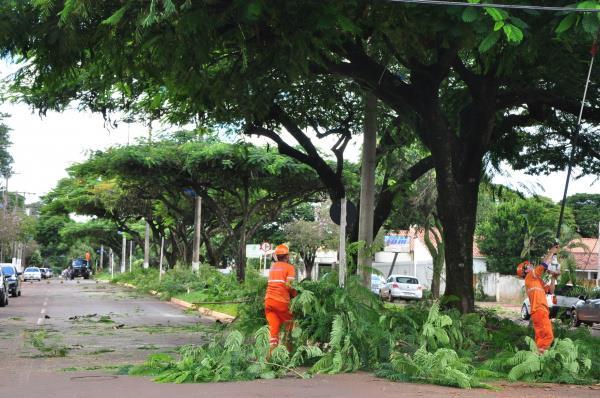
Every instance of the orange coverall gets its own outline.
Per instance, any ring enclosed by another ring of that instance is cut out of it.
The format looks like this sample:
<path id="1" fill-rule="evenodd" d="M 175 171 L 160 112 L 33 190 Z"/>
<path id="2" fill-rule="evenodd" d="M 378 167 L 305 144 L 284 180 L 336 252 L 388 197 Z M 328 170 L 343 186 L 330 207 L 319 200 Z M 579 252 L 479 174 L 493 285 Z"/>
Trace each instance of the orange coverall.
<path id="1" fill-rule="evenodd" d="M 279 337 L 281 325 L 286 323 L 286 332 L 291 331 L 293 318 L 289 308 L 290 296 L 296 296 L 296 291 L 291 288 L 291 283 L 295 278 L 295 270 L 293 266 L 285 262 L 275 262 L 270 268 L 267 289 L 265 299 L 265 313 L 270 331 L 270 345 L 272 349 L 279 344 Z"/>
<path id="2" fill-rule="evenodd" d="M 531 314 L 535 335 L 535 340 L 538 350 L 542 353 L 551 345 L 554 337 L 552 326 L 550 319 L 550 315 L 546 297 L 546 293 L 549 291 L 549 287 L 545 285 L 542 278 L 545 268 L 540 265 L 532 271 L 528 273 L 525 279 L 525 285 L 528 297 L 530 302 Z"/>

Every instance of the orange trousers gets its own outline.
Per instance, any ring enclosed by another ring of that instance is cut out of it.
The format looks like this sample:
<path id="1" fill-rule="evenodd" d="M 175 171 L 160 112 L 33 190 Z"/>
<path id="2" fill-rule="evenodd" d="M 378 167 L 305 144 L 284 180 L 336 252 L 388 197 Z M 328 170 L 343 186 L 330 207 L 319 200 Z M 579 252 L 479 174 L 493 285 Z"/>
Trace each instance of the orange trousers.
<path id="1" fill-rule="evenodd" d="M 531 317 L 535 334 L 535 339 L 536 345 L 540 353 L 542 353 L 549 348 L 553 341 L 554 336 L 553 334 L 552 323 L 551 323 L 548 310 L 539 310 L 531 314 Z"/>
<path id="2" fill-rule="evenodd" d="M 293 317 L 289 309 L 289 303 L 277 301 L 272 299 L 267 298 L 265 301 L 265 314 L 270 330 L 270 346 L 273 347 L 279 345 L 279 337 L 281 326 L 285 323 L 286 332 L 290 332 L 293 325 Z"/>

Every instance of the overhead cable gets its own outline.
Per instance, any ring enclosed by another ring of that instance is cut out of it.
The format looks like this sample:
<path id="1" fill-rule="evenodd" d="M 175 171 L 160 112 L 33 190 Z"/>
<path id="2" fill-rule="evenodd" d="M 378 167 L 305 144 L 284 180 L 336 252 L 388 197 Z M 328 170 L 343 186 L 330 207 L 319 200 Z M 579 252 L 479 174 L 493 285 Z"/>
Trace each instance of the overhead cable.
<path id="1" fill-rule="evenodd" d="M 558 6 L 542 6 L 518 4 L 481 3 L 471 3 L 463 1 L 433 0 L 385 0 L 394 3 L 406 3 L 427 5 L 448 6 L 473 7 L 478 8 L 491 8 L 504 9 L 527 10 L 542 11 L 565 12 L 575 12 L 579 13 L 588 12 L 599 13 L 600 9 L 580 8 L 569 6 L 562 7 Z"/>

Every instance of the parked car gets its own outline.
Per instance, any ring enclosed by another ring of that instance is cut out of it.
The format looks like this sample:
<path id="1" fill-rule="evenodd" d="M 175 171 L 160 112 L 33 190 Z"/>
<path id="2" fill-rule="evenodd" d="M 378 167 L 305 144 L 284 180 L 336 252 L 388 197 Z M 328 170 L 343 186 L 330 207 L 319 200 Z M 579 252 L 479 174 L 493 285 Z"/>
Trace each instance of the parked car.
<path id="1" fill-rule="evenodd" d="M 579 288 L 579 286 L 567 285 L 563 285 L 561 286 L 557 286 L 554 293 L 555 297 L 555 305 L 557 308 L 557 314 L 559 310 L 565 317 L 570 318 L 572 313 L 573 309 L 580 299 L 577 294 L 573 294 L 573 290 Z"/>
<path id="2" fill-rule="evenodd" d="M 559 308 L 555 305 L 556 301 L 555 296 L 551 294 L 547 294 L 546 296 L 548 308 L 549 308 L 551 318 L 555 318 L 558 312 Z M 522 305 L 521 312 L 521 318 L 524 320 L 529 320 L 531 316 L 531 307 L 529 297 L 526 297 Z"/>
<path id="3" fill-rule="evenodd" d="M 21 296 L 21 283 L 20 276 L 22 273 L 17 271 L 16 267 L 13 265 L 2 265 L 1 268 L 4 275 L 7 280 L 8 284 L 8 289 L 13 298 L 14 297 Z"/>
<path id="4" fill-rule="evenodd" d="M 40 270 L 42 274 L 42 278 L 44 279 L 48 279 L 52 277 L 52 270 L 49 268 L 44 267 L 40 267 Z"/>
<path id="5" fill-rule="evenodd" d="M 379 294 L 382 299 L 386 299 L 392 302 L 396 299 L 413 300 L 420 300 L 423 296 L 423 287 L 416 277 L 404 275 L 392 275 L 386 280 L 385 284 L 381 286 Z"/>
<path id="6" fill-rule="evenodd" d="M 371 290 L 374 294 L 379 295 L 380 291 L 380 289 L 385 283 L 385 279 L 383 276 L 376 274 L 371 274 Z"/>
<path id="7" fill-rule="evenodd" d="M 573 326 L 578 327 L 583 323 L 591 326 L 595 323 L 600 323 L 600 299 L 586 299 L 583 297 L 581 297 L 571 312 Z"/>
<path id="8" fill-rule="evenodd" d="M 76 277 L 82 277 L 85 279 L 89 279 L 92 274 L 91 268 L 86 260 L 82 258 L 78 258 L 73 260 L 68 272 L 66 276 L 70 279 L 74 279 Z"/>
<path id="9" fill-rule="evenodd" d="M 8 305 L 9 288 L 7 279 L 4 274 L 1 267 L 0 268 L 0 307 L 4 307 L 4 306 Z"/>
<path id="10" fill-rule="evenodd" d="M 41 271 L 40 268 L 36 267 L 30 267 L 26 268 L 23 274 L 23 277 L 24 281 L 32 280 L 36 280 L 41 281 L 42 277 Z"/>

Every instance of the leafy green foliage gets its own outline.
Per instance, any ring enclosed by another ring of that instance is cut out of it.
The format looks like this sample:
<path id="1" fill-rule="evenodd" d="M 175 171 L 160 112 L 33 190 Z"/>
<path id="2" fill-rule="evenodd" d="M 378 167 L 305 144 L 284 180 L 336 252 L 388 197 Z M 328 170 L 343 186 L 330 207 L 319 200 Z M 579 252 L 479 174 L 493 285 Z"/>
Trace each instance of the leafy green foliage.
<path id="1" fill-rule="evenodd" d="M 46 357 L 64 357 L 69 353 L 70 348 L 64 345 L 58 343 L 59 338 L 55 335 L 54 336 L 50 336 L 48 331 L 44 330 L 36 330 L 38 331 L 33 331 L 28 334 L 28 342 L 41 353 L 41 356 Z"/>
<path id="2" fill-rule="evenodd" d="M 134 367 L 130 370 L 130 374 L 137 375 L 154 375 L 157 382 L 171 382 L 175 383 L 192 382 L 214 382 L 239 380 L 270 379 L 282 376 L 291 371 L 305 360 L 321 356 L 320 348 L 312 346 L 300 346 L 292 356 L 284 346 L 277 346 L 269 357 L 269 327 L 263 326 L 255 332 L 252 339 L 247 338 L 240 332 L 236 330 L 231 331 L 225 338 L 200 346 L 184 346 L 179 349 L 180 358 L 176 360 L 169 355 L 161 354 L 155 354 L 150 356 L 145 364 Z M 296 372 L 299 377 L 306 376 Z"/>
<path id="3" fill-rule="evenodd" d="M 580 383 L 587 380 L 592 364 L 591 359 L 579 352 L 578 344 L 569 338 L 556 339 L 551 347 L 542 354 L 539 354 L 535 343 L 531 337 L 527 336 L 525 340 L 529 346 L 529 350 L 521 350 L 511 354 L 504 352 L 497 359 L 489 362 L 488 366 L 493 369 L 507 371 L 509 380 L 522 380 L 567 383 Z"/>
<path id="4" fill-rule="evenodd" d="M 598 237 L 598 220 L 600 220 L 600 194 L 590 194 L 580 193 L 568 197 L 566 203 L 567 206 L 572 210 L 575 220 L 577 231 L 582 237 Z"/>
<path id="5" fill-rule="evenodd" d="M 377 372 L 378 376 L 400 381 L 408 381 L 427 382 L 464 388 L 483 387 L 474 374 L 475 369 L 468 358 L 461 358 L 455 349 L 439 347 L 461 347 L 468 336 L 463 336 L 459 329 L 460 325 L 455 324 L 452 318 L 448 315 L 440 313 L 439 302 L 435 301 L 430 309 L 426 321 L 422 326 L 419 338 L 420 346 L 412 355 L 405 352 L 396 351 L 392 353 L 389 363 L 381 364 Z M 483 327 L 483 321 L 474 314 L 470 314 L 475 316 L 465 320 L 465 324 L 470 326 L 479 325 L 477 332 L 481 333 L 485 340 L 486 333 Z"/>
<path id="6" fill-rule="evenodd" d="M 535 197 L 527 199 L 517 199 L 513 201 L 499 204 L 496 208 L 478 228 L 479 236 L 479 248 L 487 257 L 489 270 L 507 274 L 514 274 L 516 265 L 524 259 L 532 260 L 541 257 L 553 243 L 553 236 L 556 226 L 556 222 L 560 210 L 559 206 L 544 198 Z M 573 227 L 574 221 L 572 213 L 568 210 L 565 214 L 565 227 Z"/>

